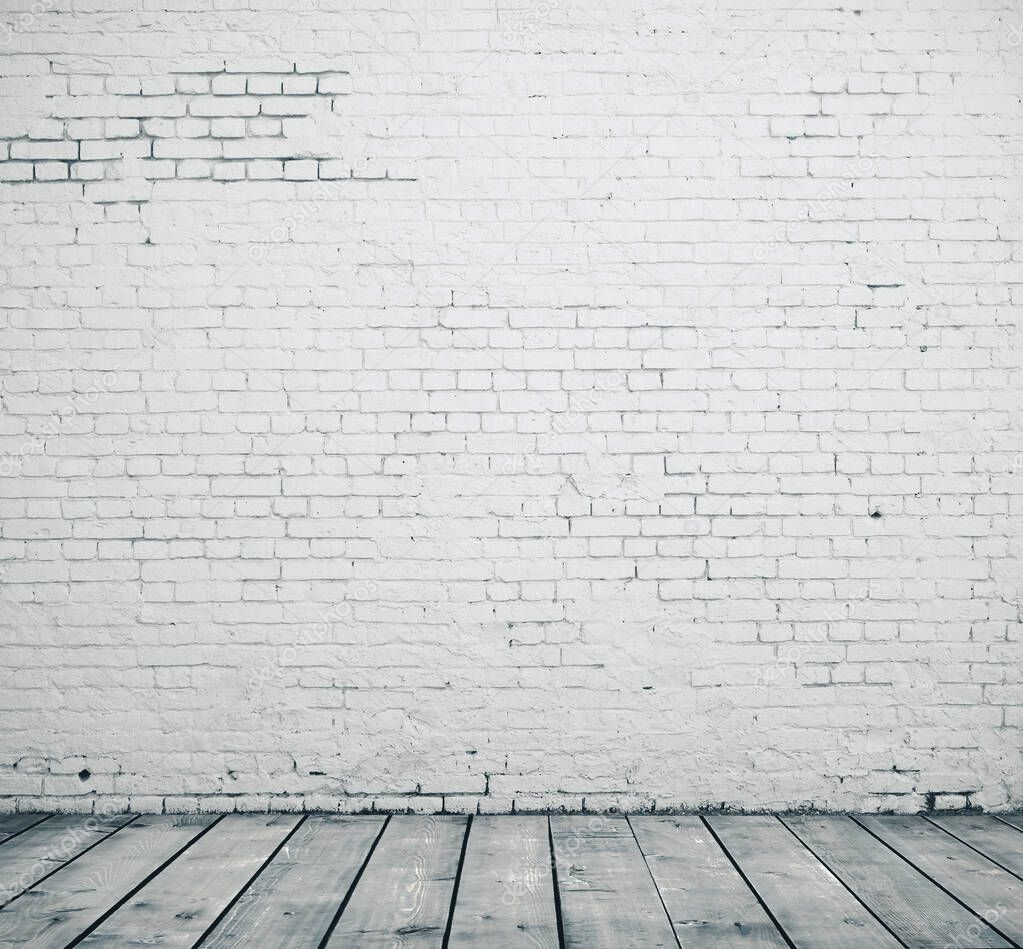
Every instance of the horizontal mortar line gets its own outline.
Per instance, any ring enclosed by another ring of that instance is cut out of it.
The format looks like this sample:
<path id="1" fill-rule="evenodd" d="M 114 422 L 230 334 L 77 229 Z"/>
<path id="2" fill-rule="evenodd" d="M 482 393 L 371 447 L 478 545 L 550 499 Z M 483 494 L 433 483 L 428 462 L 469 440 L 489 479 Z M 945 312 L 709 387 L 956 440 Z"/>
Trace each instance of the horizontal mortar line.
<path id="1" fill-rule="evenodd" d="M 171 70 L 160 75 L 183 76 L 221 76 L 221 75 L 242 77 L 251 76 L 291 77 L 295 76 L 344 75 L 352 75 L 352 71 L 345 69 L 308 70 L 299 71 L 296 65 L 292 71 L 242 70 L 230 70 L 226 68 L 219 70 Z M 142 79 L 159 78 L 159 76 L 141 76 Z"/>

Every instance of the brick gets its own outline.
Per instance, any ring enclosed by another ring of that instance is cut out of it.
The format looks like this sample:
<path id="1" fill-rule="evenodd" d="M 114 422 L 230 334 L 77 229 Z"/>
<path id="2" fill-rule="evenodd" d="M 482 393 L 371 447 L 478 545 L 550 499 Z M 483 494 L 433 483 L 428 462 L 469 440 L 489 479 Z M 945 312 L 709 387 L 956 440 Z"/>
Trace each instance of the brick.
<path id="1" fill-rule="evenodd" d="M 221 162 L 215 164 L 213 168 L 213 178 L 217 180 L 239 180 L 244 179 L 246 170 L 244 162 Z"/>
<path id="2" fill-rule="evenodd" d="M 260 112 L 260 100 L 252 97 L 240 95 L 227 96 L 193 97 L 188 100 L 188 115 L 199 117 L 233 117 L 255 116 Z"/>
<path id="3" fill-rule="evenodd" d="M 224 138 L 243 138 L 246 133 L 246 123 L 245 119 L 239 118 L 221 118 L 212 120 L 209 124 L 209 133 L 215 137 Z"/>
<path id="4" fill-rule="evenodd" d="M 78 144 L 73 141 L 66 141 L 52 142 L 38 141 L 36 142 L 12 142 L 10 146 L 10 157 L 15 160 L 23 159 L 40 160 L 70 160 L 78 158 Z"/>
<path id="5" fill-rule="evenodd" d="M 122 158 L 144 158 L 150 156 L 150 144 L 146 141 L 139 139 L 108 139 L 100 141 L 84 141 L 80 143 L 80 156 L 83 161 L 107 160 Z"/>
<path id="6" fill-rule="evenodd" d="M 351 93 L 353 88 L 352 77 L 347 74 L 336 74 L 334 75 L 326 75 L 318 77 L 317 90 L 320 94 L 337 94 L 346 95 Z"/>
<path id="7" fill-rule="evenodd" d="M 152 152 L 155 158 L 220 158 L 223 150 L 220 142 L 208 139 L 186 139 L 184 140 L 159 140 L 154 142 Z"/>
<path id="8" fill-rule="evenodd" d="M 313 96 L 282 95 L 261 97 L 259 101 L 259 111 L 261 115 L 284 117 L 305 117 L 314 109 Z"/>
<path id="9" fill-rule="evenodd" d="M 70 177 L 74 180 L 101 180 L 104 176 L 104 163 L 100 161 L 79 161 L 71 164 L 70 169 Z"/>
<path id="10" fill-rule="evenodd" d="M 858 94 L 879 93 L 882 89 L 882 81 L 883 77 L 877 74 L 864 73 L 851 75 L 848 80 L 847 91 L 852 94 Z"/>
<path id="11" fill-rule="evenodd" d="M 316 76 L 293 75 L 283 77 L 281 92 L 285 95 L 300 95 L 304 96 L 316 94 L 318 85 Z"/>
<path id="12" fill-rule="evenodd" d="M 248 133 L 254 136 L 279 136 L 282 132 L 282 127 L 281 120 L 262 117 L 255 117 L 247 120 L 247 129 Z"/>
<path id="13" fill-rule="evenodd" d="M 32 163 L 26 162 L 20 162 L 6 161 L 0 163 L 0 180 L 5 181 L 28 181 L 32 180 L 34 176 Z"/>
<path id="14" fill-rule="evenodd" d="M 171 178 L 175 176 L 175 162 L 167 160 L 143 160 L 139 162 L 140 173 L 147 179 L 160 179 Z"/>
<path id="15" fill-rule="evenodd" d="M 210 90 L 215 95 L 219 95 L 240 96 L 245 94 L 246 90 L 246 77 L 239 75 L 230 75 L 226 74 L 212 77 L 210 84 Z"/>
<path id="16" fill-rule="evenodd" d="M 213 163 L 209 160 L 197 158 L 182 158 L 176 162 L 176 176 L 180 178 L 199 179 L 211 177 L 212 173 Z"/>
<path id="17" fill-rule="evenodd" d="M 147 76 L 140 79 L 140 91 L 143 96 L 163 96 L 172 95 L 176 90 L 176 86 L 173 77 L 167 76 Z"/>
<path id="18" fill-rule="evenodd" d="M 168 117 L 184 116 L 186 108 L 186 101 L 183 97 L 174 95 L 142 96 L 138 97 L 122 96 L 117 99 L 116 112 L 117 116 L 127 118 Z"/>
<path id="19" fill-rule="evenodd" d="M 317 177 L 317 161 L 313 160 L 294 160 L 284 162 L 284 175 L 286 179 L 293 180 L 315 180 Z"/>
<path id="20" fill-rule="evenodd" d="M 247 78 L 246 83 L 246 91 L 251 95 L 278 95 L 282 94 L 284 76 L 276 75 L 255 75 Z"/>
<path id="21" fill-rule="evenodd" d="M 99 202 L 110 202 L 143 201 L 148 200 L 150 193 L 150 184 L 143 182 L 108 181 L 101 184 L 86 184 L 85 189 L 85 195 L 89 200 Z"/>
<path id="22" fill-rule="evenodd" d="M 269 160 L 258 160 L 247 162 L 247 177 L 256 180 L 264 179 L 283 178 L 284 171 L 282 162 Z"/>
<path id="23" fill-rule="evenodd" d="M 34 163 L 35 176 L 36 180 L 45 181 L 63 180 L 69 178 L 69 164 L 66 162 L 56 162 L 42 161 Z"/>
<path id="24" fill-rule="evenodd" d="M 140 129 L 140 124 L 138 120 L 134 119 L 107 119 L 103 125 L 103 131 L 101 135 L 97 135 L 81 136 L 81 137 L 96 138 L 104 137 L 109 138 L 132 138 L 138 136 Z"/>
<path id="25" fill-rule="evenodd" d="M 211 77 L 204 75 L 179 75 L 174 77 L 176 91 L 179 93 L 203 95 L 210 92 L 211 86 Z"/>
<path id="26" fill-rule="evenodd" d="M 351 177 L 352 173 L 351 165 L 347 162 L 340 160 L 321 160 L 319 163 L 319 177 L 325 179 L 346 179 Z"/>

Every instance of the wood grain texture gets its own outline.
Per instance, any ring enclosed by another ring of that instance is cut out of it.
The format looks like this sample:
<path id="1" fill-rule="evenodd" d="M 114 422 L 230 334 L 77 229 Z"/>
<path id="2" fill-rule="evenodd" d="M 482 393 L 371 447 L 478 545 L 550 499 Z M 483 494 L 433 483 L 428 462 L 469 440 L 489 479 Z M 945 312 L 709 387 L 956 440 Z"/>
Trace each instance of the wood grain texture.
<path id="1" fill-rule="evenodd" d="M 35 825 L 47 820 L 47 815 L 39 813 L 29 813 L 27 814 L 10 814 L 0 816 L 0 845 L 10 838 Z"/>
<path id="2" fill-rule="evenodd" d="M 751 949 L 785 949 L 786 943 L 752 892 L 733 866 L 699 817 L 632 817 L 630 822 L 681 944 L 688 949 L 726 949 L 744 947 Z"/>
<path id="3" fill-rule="evenodd" d="M 465 949 L 484 946 L 496 949 L 559 949 L 547 818 L 538 816 L 485 817 L 475 817 L 470 833 L 451 928 L 449 946 Z"/>
<path id="4" fill-rule="evenodd" d="M 783 820 L 800 838 L 892 931 L 910 949 L 931 949 L 942 946 L 997 947 L 1010 947 L 1009 943 L 865 830 L 848 817 L 790 817 Z"/>
<path id="5" fill-rule="evenodd" d="M 102 819 L 88 815 L 59 815 L 37 824 L 10 840 L 0 851 L 0 906 L 7 903 L 134 819 L 135 815 L 124 814 Z"/>
<path id="6" fill-rule="evenodd" d="M 384 817 L 324 816 L 310 816 L 288 840 L 273 859 L 202 943 L 204 949 L 232 949 L 243 945 L 265 949 L 286 949 L 295 945 L 296 934 L 300 934 L 304 944 L 315 948 L 325 935 L 385 821 Z"/>
<path id="7" fill-rule="evenodd" d="M 674 931 L 630 826 L 624 818 L 595 815 L 551 817 L 551 826 L 556 861 L 566 947 L 584 949 L 655 949 L 679 946 Z"/>
<path id="8" fill-rule="evenodd" d="M 203 935 L 248 883 L 302 818 L 297 815 L 232 814 L 225 817 L 107 919 L 81 943 L 84 947 L 121 947 L 131 942 L 189 949 Z"/>
<path id="9" fill-rule="evenodd" d="M 143 816 L 128 824 L 117 833 L 102 841 L 81 858 L 67 865 L 0 910 L 0 945 L 46 949 L 65 945 L 93 925 L 121 900 L 138 888 L 148 876 L 192 841 L 217 819 L 209 814 L 179 816 Z"/>
<path id="10" fill-rule="evenodd" d="M 862 816 L 856 820 L 984 919 L 1013 942 L 1023 942 L 1023 882 L 929 822 L 920 818 L 896 816 Z"/>
<path id="11" fill-rule="evenodd" d="M 467 818 L 459 816 L 403 816 L 392 817 L 328 943 L 334 949 L 393 949 L 397 947 L 441 947 L 445 932 L 466 828 Z"/>
<path id="12" fill-rule="evenodd" d="M 708 823 L 797 949 L 898 949 L 899 943 L 845 888 L 839 880 L 817 861 L 777 818 L 753 816 L 743 817 L 719 816 L 708 818 Z"/>
<path id="13" fill-rule="evenodd" d="M 0 847 L 0 881 L 39 872 L 50 874 L 0 908 L 0 949 L 157 945 L 179 949 L 257 949 L 315 949 L 322 942 L 345 949 L 441 949 L 448 925 L 450 949 L 559 949 L 556 895 L 560 900 L 565 945 L 573 949 L 743 949 L 784 949 L 783 933 L 798 949 L 1004 949 L 1023 944 L 1023 878 L 1023 834 L 1004 820 L 980 816 L 916 817 L 655 817 L 557 816 L 477 817 L 467 839 L 463 817 L 394 817 L 386 825 L 382 817 L 232 815 L 217 822 L 215 817 L 118 817 L 103 826 L 81 816 L 52 817 L 27 827 Z M 558 874 L 550 873 L 552 837 Z M 465 859 L 456 883 L 463 843 Z"/>
<path id="14" fill-rule="evenodd" d="M 1023 832 L 1023 815 L 1016 814 L 1014 815 L 1004 814 L 1006 815 L 998 815 L 997 819 Z"/>
<path id="15" fill-rule="evenodd" d="M 1016 875 L 1023 877 L 1023 834 L 1017 829 L 990 816 L 970 815 L 957 815 L 953 816 L 929 818 L 932 822 Z"/>

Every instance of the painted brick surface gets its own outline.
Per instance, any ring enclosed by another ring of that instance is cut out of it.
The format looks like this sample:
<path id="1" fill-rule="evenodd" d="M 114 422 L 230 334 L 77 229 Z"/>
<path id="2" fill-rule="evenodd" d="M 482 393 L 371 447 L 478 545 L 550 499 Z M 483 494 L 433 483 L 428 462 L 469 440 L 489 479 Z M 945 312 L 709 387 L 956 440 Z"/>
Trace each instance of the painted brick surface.
<path id="1" fill-rule="evenodd" d="M 239 3 L 7 2 L 0 25 L 0 458 L 1 808 L 512 810 L 544 807 L 897 809 L 1021 804 L 1023 464 L 1019 314 L 1023 295 L 1021 10 L 1006 0 L 619 3 Z"/>

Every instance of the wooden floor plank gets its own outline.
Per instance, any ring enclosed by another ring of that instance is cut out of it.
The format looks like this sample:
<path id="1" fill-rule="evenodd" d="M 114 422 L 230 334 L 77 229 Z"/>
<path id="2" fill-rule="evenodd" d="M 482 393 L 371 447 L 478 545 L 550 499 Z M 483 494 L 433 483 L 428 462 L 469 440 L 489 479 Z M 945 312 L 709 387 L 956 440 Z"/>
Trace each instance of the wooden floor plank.
<path id="1" fill-rule="evenodd" d="M 584 949 L 655 949 L 659 947 L 678 947 L 678 941 L 639 847 L 625 818 L 594 816 L 552 816 L 551 825 L 566 947 Z"/>
<path id="2" fill-rule="evenodd" d="M 84 947 L 122 947 L 131 943 L 189 949 L 214 923 L 302 819 L 300 815 L 231 814 L 226 816 L 108 918 L 80 944 Z"/>
<path id="3" fill-rule="evenodd" d="M 559 949 L 547 818 L 540 816 L 483 817 L 474 818 L 469 838 L 450 932 L 449 946 L 464 949 L 483 947 L 490 949 Z"/>
<path id="4" fill-rule="evenodd" d="M 423 949 L 442 946 L 466 828 L 466 818 L 459 816 L 397 816 L 391 818 L 328 943 L 334 949 L 391 949 L 395 946 Z"/>
<path id="5" fill-rule="evenodd" d="M 17 835 L 23 831 L 46 820 L 48 815 L 39 813 L 29 813 L 27 814 L 12 814 L 0 815 L 0 844 Z"/>
<path id="6" fill-rule="evenodd" d="M 932 822 L 1018 876 L 1023 877 L 1023 833 L 1016 829 L 990 816 L 974 815 L 957 815 L 953 816 L 929 818 Z"/>
<path id="7" fill-rule="evenodd" d="M 186 846 L 216 820 L 215 815 L 142 816 L 94 847 L 86 854 L 61 869 L 0 910 L 0 945 L 44 949 L 65 946 L 95 923 L 122 899 L 134 891 L 146 877 Z"/>
<path id="8" fill-rule="evenodd" d="M 381 836 L 382 817 L 232 815 L 217 822 L 214 816 L 117 818 L 100 825 L 83 816 L 7 815 L 0 823 L 0 881 L 14 896 L 0 911 L 0 949 L 159 945 L 173 949 L 315 948 L 326 938 L 332 949 L 441 949 L 448 926 L 450 949 L 558 949 L 558 900 L 568 949 L 740 949 L 784 949 L 786 937 L 798 949 L 937 949 L 1004 949 L 1023 944 L 1023 819 L 965 815 L 922 817 L 639 817 L 629 820 L 610 816 L 477 817 L 467 839 L 465 817 L 393 817 Z M 549 839 L 553 839 L 557 873 L 551 874 Z M 455 882 L 465 844 L 461 879 Z"/>
<path id="9" fill-rule="evenodd" d="M 1009 943 L 865 830 L 847 817 L 804 817 L 783 818 L 785 822 L 800 838 L 888 927 L 910 949 L 932 949 L 937 946 L 958 946 L 979 949 L 986 947 L 1011 947 Z"/>
<path id="10" fill-rule="evenodd" d="M 0 905 L 4 905 L 135 818 L 133 814 L 120 814 L 101 819 L 87 815 L 59 815 L 37 824 L 10 840 L 0 851 Z"/>
<path id="11" fill-rule="evenodd" d="M 739 867 L 797 949 L 898 949 L 899 943 L 791 833 L 777 818 L 764 816 L 717 816 L 708 818 L 708 822 Z"/>
<path id="12" fill-rule="evenodd" d="M 1023 882 L 985 858 L 923 818 L 899 816 L 863 816 L 856 820 L 984 919 L 1013 942 L 1023 942 Z"/>
<path id="13" fill-rule="evenodd" d="M 699 817 L 632 817 L 630 821 L 681 944 L 688 949 L 727 949 L 745 947 L 752 949 L 784 949 L 787 945 L 769 917 Z"/>
<path id="14" fill-rule="evenodd" d="M 233 949 L 244 945 L 263 949 L 287 949 L 296 945 L 296 934 L 300 934 L 304 945 L 316 948 L 326 933 L 384 823 L 385 817 L 357 817 L 324 815 L 309 817 L 293 835 L 203 942 L 203 949 Z"/>
<path id="15" fill-rule="evenodd" d="M 1023 832 L 1023 815 L 1015 814 L 1000 814 L 997 819 L 1010 825 Z"/>

